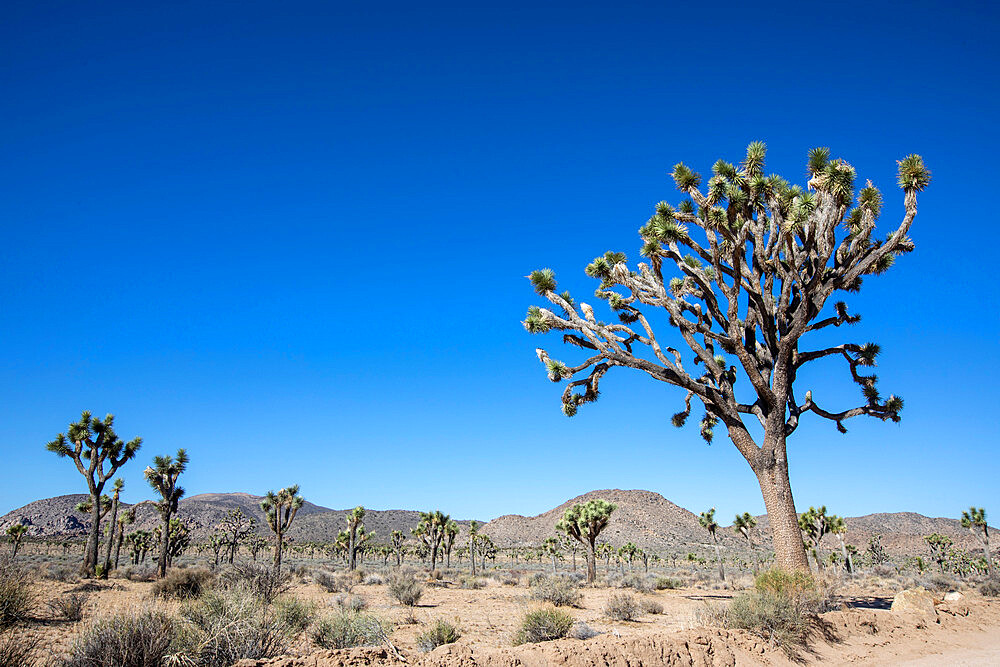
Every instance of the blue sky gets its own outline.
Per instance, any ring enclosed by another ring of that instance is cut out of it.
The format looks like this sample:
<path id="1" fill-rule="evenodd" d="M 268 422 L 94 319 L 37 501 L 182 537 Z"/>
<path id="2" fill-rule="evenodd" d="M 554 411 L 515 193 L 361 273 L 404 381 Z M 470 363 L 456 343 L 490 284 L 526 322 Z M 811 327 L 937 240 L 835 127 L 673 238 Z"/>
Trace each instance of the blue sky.
<path id="1" fill-rule="evenodd" d="M 735 162 L 752 139 L 769 143 L 768 169 L 802 183 L 807 149 L 824 144 L 885 191 L 887 226 L 902 215 L 902 195 L 894 186 L 895 159 L 920 152 L 935 174 L 911 233 L 918 249 L 848 302 L 865 317 L 850 339 L 881 342 L 880 387 L 908 400 L 901 425 L 853 419 L 845 436 L 824 421 L 806 420 L 789 444 L 793 487 L 799 508 L 822 503 L 841 515 L 906 510 L 953 517 L 974 502 L 1000 514 L 998 444 L 1000 293 L 990 241 L 996 226 L 991 172 L 997 140 L 997 9 L 969 3 L 725 6 L 514 4 L 485 8 L 384 3 L 17 3 L 9 5 L 0 31 L 2 263 L 0 267 L 0 447 L 9 463 L 0 470 L 0 512 L 41 497 L 85 490 L 80 474 L 43 447 L 84 409 L 116 413 L 120 435 L 146 439 L 137 461 L 123 469 L 128 502 L 150 496 L 140 472 L 152 456 L 186 446 L 193 462 L 184 482 L 189 492 L 264 491 L 298 482 L 308 500 L 332 507 L 441 509 L 459 517 L 535 514 L 594 488 L 645 488 L 696 512 L 716 505 L 721 517 L 764 510 L 754 476 L 724 437 L 706 447 L 693 425 L 678 431 L 668 424 L 683 395 L 625 371 L 607 376 L 601 400 L 568 420 L 532 351 L 540 343 L 518 324 L 535 297 L 524 275 L 547 265 L 574 294 L 589 295 L 596 285 L 582 271 L 591 258 L 612 248 L 638 257 L 638 230 L 656 201 L 680 199 L 666 173 L 680 160 L 705 174 L 720 156 Z M 835 363 L 808 379 L 815 392 L 853 406 L 858 393 Z M 554 337 L 544 345 L 566 359 Z"/>

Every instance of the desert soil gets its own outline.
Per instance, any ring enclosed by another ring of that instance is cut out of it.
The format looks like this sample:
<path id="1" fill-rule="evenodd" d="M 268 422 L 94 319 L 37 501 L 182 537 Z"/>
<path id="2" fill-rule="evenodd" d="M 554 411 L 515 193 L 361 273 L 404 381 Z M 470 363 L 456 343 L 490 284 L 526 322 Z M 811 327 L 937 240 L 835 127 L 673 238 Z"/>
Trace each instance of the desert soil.
<path id="1" fill-rule="evenodd" d="M 688 588 L 635 595 L 657 600 L 664 607 L 664 614 L 645 614 L 632 623 L 607 620 L 602 611 L 607 598 L 618 589 L 584 589 L 581 605 L 568 611 L 601 634 L 586 641 L 569 639 L 512 648 L 511 639 L 524 613 L 535 606 L 525 585 L 505 586 L 491 580 L 481 591 L 428 585 L 419 606 L 409 611 L 388 598 L 385 585 L 354 587 L 353 594 L 364 596 L 370 611 L 396 623 L 391 642 L 410 665 L 449 667 L 575 665 L 635 667 L 645 665 L 765 665 L 788 666 L 799 664 L 862 665 L 1000 665 L 1000 600 L 969 593 L 962 600 L 938 604 L 936 616 L 928 618 L 897 614 L 888 609 L 892 594 L 841 597 L 844 609 L 826 613 L 807 650 L 793 657 L 745 632 L 701 627 L 698 610 L 727 601 L 732 592 Z M 152 599 L 148 583 L 117 580 L 96 584 L 101 588 L 90 591 L 84 619 L 77 624 L 45 619 L 45 601 L 73 591 L 80 585 L 45 581 L 38 584 L 41 603 L 38 622 L 24 632 L 39 634 L 46 655 L 57 656 L 69 650 L 76 634 L 95 618 L 131 607 L 157 605 L 176 612 L 180 603 Z M 399 664 L 385 647 L 336 651 L 317 650 L 304 634 L 297 639 L 286 657 L 263 661 L 243 661 L 239 667 L 345 667 L 349 665 Z M 437 618 L 453 621 L 463 633 L 458 643 L 420 654 L 415 637 Z M 315 601 L 321 613 L 331 610 L 335 594 L 327 593 L 315 584 L 297 584 L 288 594 Z"/>

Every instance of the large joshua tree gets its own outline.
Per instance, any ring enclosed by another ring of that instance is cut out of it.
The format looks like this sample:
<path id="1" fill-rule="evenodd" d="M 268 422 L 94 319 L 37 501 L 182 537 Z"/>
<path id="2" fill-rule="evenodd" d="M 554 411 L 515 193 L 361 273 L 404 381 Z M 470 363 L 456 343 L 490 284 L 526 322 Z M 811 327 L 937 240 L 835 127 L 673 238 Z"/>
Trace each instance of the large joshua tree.
<path id="1" fill-rule="evenodd" d="M 124 481 L 120 478 L 116 478 L 113 483 L 112 490 L 111 516 L 108 526 L 108 540 L 106 546 L 104 567 L 101 572 L 101 577 L 106 579 L 111 568 L 112 562 L 112 553 L 116 537 L 117 528 L 118 510 L 120 498 L 120 494 L 124 486 Z"/>
<path id="2" fill-rule="evenodd" d="M 632 368 L 685 391 L 684 406 L 671 420 L 679 428 L 690 416 L 693 399 L 705 406 L 700 423 L 701 436 L 711 443 L 715 427 L 721 425 L 757 476 L 767 511 L 779 567 L 808 569 L 788 475 L 787 441 L 807 413 L 833 421 L 842 433 L 845 420 L 862 415 L 897 422 L 904 403 L 896 396 L 883 398 L 876 387 L 877 377 L 859 372 L 876 364 L 879 345 L 850 342 L 813 349 L 804 344 L 810 333 L 859 321 L 841 301 L 828 313 L 826 305 L 835 292 L 857 292 L 864 276 L 883 273 L 892 266 L 895 256 L 914 249 L 907 234 L 917 211 L 917 195 L 931 179 L 920 155 L 910 155 L 898 162 L 898 182 L 903 191 L 905 212 L 899 225 L 883 238 L 876 235 L 876 223 L 882 208 L 882 194 L 869 182 L 855 194 L 855 168 L 842 160 L 831 160 L 828 148 L 813 149 L 808 156 L 809 179 L 806 189 L 764 172 L 765 144 L 753 142 L 739 166 L 719 159 L 703 190 L 700 176 L 681 163 L 673 167 L 673 180 L 685 197 L 676 208 L 662 201 L 640 231 L 644 261 L 631 271 L 623 253 L 611 252 L 595 259 L 585 271 L 602 282 L 595 295 L 618 313 L 620 324 L 599 321 L 592 307 L 558 291 L 551 269 L 533 271 L 529 277 L 536 291 L 555 308 L 531 307 L 523 323 L 529 333 L 564 332 L 563 340 L 590 355 L 577 365 L 565 365 L 538 348 L 537 353 L 552 382 L 570 381 L 562 396 L 563 412 L 572 417 L 582 404 L 597 400 L 599 380 L 614 367 Z M 842 359 L 864 395 L 863 404 L 840 411 L 825 406 L 822 397 L 795 387 L 796 378 L 805 365 L 829 357 Z M 669 323 L 694 355 L 687 359 L 652 327 Z M 755 439 L 747 420 L 755 420 L 764 433 Z M 739 376 L 745 378 L 738 396 L 734 388 Z"/>
<path id="3" fill-rule="evenodd" d="M 420 512 L 421 520 L 417 527 L 411 532 L 430 548 L 431 560 L 431 570 L 435 570 L 439 550 L 446 532 L 446 526 L 451 519 L 449 515 L 444 514 L 439 510 L 431 512 Z"/>
<path id="4" fill-rule="evenodd" d="M 363 522 L 365 515 L 365 509 L 359 505 L 346 515 L 348 542 L 348 565 L 350 572 L 356 569 L 357 538 L 359 529 L 363 532 L 364 528 Z"/>
<path id="5" fill-rule="evenodd" d="M 142 439 L 137 437 L 126 443 L 119 438 L 113 427 L 114 416 L 108 413 L 103 421 L 92 417 L 90 412 L 84 411 L 79 421 L 69 425 L 67 434 L 58 434 L 55 440 L 47 444 L 47 449 L 62 457 L 70 458 L 87 481 L 91 507 L 92 521 L 86 547 L 83 568 L 84 576 L 93 577 L 98 563 L 100 524 L 102 506 L 100 500 L 105 485 L 125 463 L 132 459 L 141 447 Z"/>
<path id="6" fill-rule="evenodd" d="M 968 511 L 963 511 L 961 521 L 962 527 L 969 529 L 982 543 L 989 576 L 993 577 L 995 573 L 989 545 L 989 528 L 987 522 L 985 509 L 972 506 Z"/>
<path id="7" fill-rule="evenodd" d="M 276 492 L 270 490 L 260 504 L 269 527 L 275 535 L 275 546 L 273 566 L 275 574 L 280 574 L 283 546 L 285 535 L 298 511 L 304 505 L 304 499 L 299 493 L 299 485 L 293 485 Z"/>
<path id="8" fill-rule="evenodd" d="M 586 551 L 587 565 L 587 583 L 593 583 L 596 578 L 597 539 L 599 535 L 607 526 L 612 512 L 617 509 L 616 505 L 602 499 L 596 499 L 576 504 L 566 510 L 562 519 L 557 522 L 555 528 L 581 544 Z"/>
<path id="9" fill-rule="evenodd" d="M 177 511 L 179 501 L 185 490 L 177 485 L 178 478 L 185 470 L 189 459 L 184 448 L 177 450 L 176 458 L 169 456 L 155 456 L 153 466 L 147 467 L 144 472 L 145 478 L 152 488 L 159 494 L 161 499 L 155 503 L 163 521 L 163 530 L 159 531 L 160 551 L 158 561 L 158 577 L 165 577 L 169 560 L 171 532 L 170 527 L 171 518 Z"/>

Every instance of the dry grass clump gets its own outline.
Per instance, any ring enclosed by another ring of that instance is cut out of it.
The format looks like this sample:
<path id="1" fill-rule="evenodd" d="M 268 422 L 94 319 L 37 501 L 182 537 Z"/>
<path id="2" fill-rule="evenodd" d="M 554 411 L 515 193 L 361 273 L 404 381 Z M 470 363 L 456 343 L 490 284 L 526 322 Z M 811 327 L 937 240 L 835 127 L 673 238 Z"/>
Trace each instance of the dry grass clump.
<path id="1" fill-rule="evenodd" d="M 581 593 L 576 583 L 569 578 L 561 577 L 548 577 L 543 575 L 541 578 L 533 577 L 530 584 L 531 594 L 533 599 L 559 606 L 578 606 L 581 599 Z"/>
<path id="2" fill-rule="evenodd" d="M 388 581 L 388 592 L 391 597 L 404 606 L 413 607 L 419 602 L 423 592 L 423 588 L 411 572 L 404 571 L 393 574 Z"/>
<path id="3" fill-rule="evenodd" d="M 274 604 L 278 622 L 294 633 L 303 632 L 312 622 L 316 616 L 316 604 L 310 601 L 305 601 L 293 596 L 286 596 L 277 599 Z"/>
<path id="4" fill-rule="evenodd" d="M 605 615 L 610 619 L 622 621 L 634 621 L 643 610 L 633 594 L 622 592 L 616 592 L 611 595 L 606 602 L 603 610 Z"/>
<path id="5" fill-rule="evenodd" d="M 216 586 L 222 590 L 241 590 L 249 594 L 266 605 L 271 603 L 280 595 L 288 591 L 290 587 L 289 576 L 275 573 L 273 569 L 252 563 L 237 563 L 223 571 L 216 580 Z"/>
<path id="6" fill-rule="evenodd" d="M 650 598 L 640 598 L 639 603 L 641 610 L 648 614 L 658 615 L 663 613 L 664 609 L 663 605 L 657 600 Z"/>
<path id="7" fill-rule="evenodd" d="M 157 667 L 165 662 L 166 657 L 178 652 L 179 626 L 176 620 L 164 612 L 153 609 L 138 609 L 118 613 L 96 621 L 80 634 L 71 648 L 69 656 L 61 663 L 61 667 L 107 667 L 114 666 L 143 667 Z"/>
<path id="8" fill-rule="evenodd" d="M 529 612 L 525 615 L 519 628 L 516 632 L 513 641 L 514 645 L 520 645 L 526 643 L 535 643 L 563 638 L 567 636 L 574 625 L 574 620 L 571 615 L 554 607 L 544 607 Z"/>
<path id="9" fill-rule="evenodd" d="M 70 593 L 48 601 L 46 604 L 53 616 L 59 619 L 74 622 L 81 621 L 88 596 L 86 593 Z"/>
<path id="10" fill-rule="evenodd" d="M 385 582 L 384 578 L 381 575 L 373 573 L 365 576 L 362 583 L 365 585 L 383 585 Z"/>
<path id="11" fill-rule="evenodd" d="M 682 584 L 679 579 L 663 576 L 659 576 L 654 579 L 653 584 L 653 588 L 656 590 L 671 590 L 680 588 Z"/>
<path id="12" fill-rule="evenodd" d="M 333 599 L 333 604 L 342 611 L 359 612 L 365 610 L 368 605 L 364 597 L 357 595 L 342 594 Z"/>
<path id="13" fill-rule="evenodd" d="M 0 564 L 0 631 L 29 618 L 36 602 L 36 596 L 33 590 L 30 574 L 24 569 L 8 559 L 1 559 Z"/>
<path id="14" fill-rule="evenodd" d="M 39 664 L 36 658 L 36 650 L 40 642 L 37 636 L 20 636 L 4 631 L 0 636 L 0 667 L 34 667 Z"/>
<path id="15" fill-rule="evenodd" d="M 601 634 L 594 630 L 583 621 L 579 621 L 574 623 L 568 634 L 569 637 L 580 640 L 586 640 Z"/>
<path id="16" fill-rule="evenodd" d="M 227 667 L 244 658 L 260 659 L 274 657 L 283 653 L 287 649 L 288 641 L 294 630 L 283 623 L 280 617 L 250 589 L 236 587 L 222 591 L 212 591 L 196 602 L 185 603 L 180 614 L 189 621 L 194 630 L 193 635 L 186 637 L 187 653 L 196 657 L 196 664 L 205 667 Z"/>
<path id="17" fill-rule="evenodd" d="M 978 590 L 981 595 L 989 597 L 1000 597 L 1000 578 L 992 578 L 986 580 L 979 586 Z"/>
<path id="18" fill-rule="evenodd" d="M 172 570 L 164 577 L 156 581 L 152 588 L 152 594 L 159 597 L 168 598 L 185 599 L 199 597 L 209 588 L 215 576 L 206 568 L 186 568 Z"/>
<path id="19" fill-rule="evenodd" d="M 416 640 L 418 648 L 421 652 L 428 652 L 440 646 L 456 642 L 461 636 L 459 629 L 453 624 L 445 620 L 439 619 L 432 624 L 430 628 L 417 636 Z"/>
<path id="20" fill-rule="evenodd" d="M 311 638 L 314 643 L 321 648 L 332 649 L 350 648 L 360 646 L 373 646 L 381 644 L 392 629 L 385 620 L 370 613 L 345 611 L 337 614 L 323 618 L 314 627 L 311 633 Z"/>
<path id="21" fill-rule="evenodd" d="M 357 582 L 354 577 L 346 573 L 335 573 L 325 570 L 320 570 L 312 574 L 313 580 L 325 590 L 330 593 L 350 593 Z"/>
<path id="22" fill-rule="evenodd" d="M 459 587 L 463 589 L 478 590 L 486 587 L 487 584 L 485 580 L 476 577 L 468 576 L 462 576 L 459 581 Z"/>

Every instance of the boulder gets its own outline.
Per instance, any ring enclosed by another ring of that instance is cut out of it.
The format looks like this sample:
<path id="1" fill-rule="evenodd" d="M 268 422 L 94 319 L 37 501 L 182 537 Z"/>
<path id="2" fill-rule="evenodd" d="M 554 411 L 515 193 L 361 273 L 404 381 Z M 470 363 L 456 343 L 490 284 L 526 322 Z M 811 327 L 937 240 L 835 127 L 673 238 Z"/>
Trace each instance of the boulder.
<path id="1" fill-rule="evenodd" d="M 953 591 L 947 593 L 944 597 L 944 601 L 949 602 L 961 600 L 964 596 L 958 592 Z"/>
<path id="2" fill-rule="evenodd" d="M 914 589 L 907 589 L 902 591 L 895 596 L 891 605 L 891 611 L 900 614 L 914 614 L 923 617 L 934 618 L 938 615 L 934 605 L 934 600 L 931 594 L 923 588 L 919 587 Z"/>

